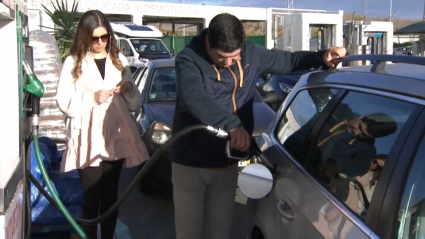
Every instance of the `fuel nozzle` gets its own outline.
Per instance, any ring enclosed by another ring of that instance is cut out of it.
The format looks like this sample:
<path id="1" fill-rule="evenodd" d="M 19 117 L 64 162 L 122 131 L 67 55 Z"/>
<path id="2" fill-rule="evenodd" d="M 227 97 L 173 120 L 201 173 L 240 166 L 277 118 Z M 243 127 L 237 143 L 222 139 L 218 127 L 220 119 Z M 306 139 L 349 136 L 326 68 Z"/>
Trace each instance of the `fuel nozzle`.
<path id="1" fill-rule="evenodd" d="M 228 132 L 220 128 L 215 127 L 211 126 L 207 126 L 207 130 L 211 131 L 216 136 L 222 138 L 228 138 L 229 136 Z"/>
<path id="2" fill-rule="evenodd" d="M 40 99 L 44 94 L 44 88 L 43 84 L 39 81 L 31 69 L 31 68 L 27 61 L 24 58 L 23 63 L 24 69 L 26 73 L 27 77 L 27 79 L 26 84 L 22 88 L 30 94 L 31 94 L 31 115 L 32 113 L 31 120 L 31 125 L 36 128 L 37 128 L 39 124 L 40 104 Z"/>
<path id="3" fill-rule="evenodd" d="M 256 143 L 254 138 L 251 138 L 251 144 L 250 149 L 246 152 L 242 152 L 234 150 L 231 149 L 230 144 L 230 139 L 226 144 L 226 154 L 230 159 L 239 160 L 246 160 L 253 156 L 254 155 L 261 158 L 262 152 L 261 150 Z M 215 136 L 226 139 L 229 139 L 229 135 L 228 132 L 220 128 L 215 127 L 211 126 L 207 126 L 207 130 L 208 130 L 214 134 Z"/>
<path id="4" fill-rule="evenodd" d="M 27 75 L 27 82 L 24 86 L 23 88 L 28 92 L 33 95 L 39 97 L 43 97 L 44 93 L 44 88 L 43 84 L 39 81 L 31 69 L 31 68 L 26 60 L 24 58 L 23 63 L 23 65 L 26 73 Z"/>

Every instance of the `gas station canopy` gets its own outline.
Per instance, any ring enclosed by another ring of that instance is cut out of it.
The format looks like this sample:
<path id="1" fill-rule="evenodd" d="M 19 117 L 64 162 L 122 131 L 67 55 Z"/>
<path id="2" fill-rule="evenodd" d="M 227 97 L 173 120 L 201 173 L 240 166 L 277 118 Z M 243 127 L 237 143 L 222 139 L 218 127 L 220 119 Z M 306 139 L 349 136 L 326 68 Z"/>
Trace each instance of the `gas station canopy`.
<path id="1" fill-rule="evenodd" d="M 419 22 L 409 25 L 394 32 L 394 34 L 425 34 L 425 21 L 421 21 L 423 22 Z"/>

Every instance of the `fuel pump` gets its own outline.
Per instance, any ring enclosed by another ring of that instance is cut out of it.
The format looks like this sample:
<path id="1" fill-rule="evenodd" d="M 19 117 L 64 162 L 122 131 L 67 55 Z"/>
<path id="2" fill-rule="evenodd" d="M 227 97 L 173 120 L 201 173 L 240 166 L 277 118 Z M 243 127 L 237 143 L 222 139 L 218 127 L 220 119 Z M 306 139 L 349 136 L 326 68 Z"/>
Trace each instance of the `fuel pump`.
<path id="1" fill-rule="evenodd" d="M 368 54 L 374 54 L 374 37 L 368 37 L 367 42 L 368 48 L 368 52 L 369 50 Z"/>
<path id="2" fill-rule="evenodd" d="M 375 49 L 374 45 L 375 47 L 374 42 L 374 37 L 369 37 L 368 36 L 367 41 L 368 54 L 374 54 Z M 370 59 L 370 64 L 372 64 L 375 62 L 371 60 Z"/>

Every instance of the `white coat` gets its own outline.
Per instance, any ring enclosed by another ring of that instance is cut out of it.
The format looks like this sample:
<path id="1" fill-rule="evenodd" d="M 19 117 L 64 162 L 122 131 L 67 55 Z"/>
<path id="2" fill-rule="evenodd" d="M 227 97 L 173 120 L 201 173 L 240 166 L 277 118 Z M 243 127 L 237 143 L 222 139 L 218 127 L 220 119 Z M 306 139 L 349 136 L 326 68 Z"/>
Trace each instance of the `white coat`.
<path id="1" fill-rule="evenodd" d="M 105 65 L 105 78 L 103 79 L 93 58 L 88 53 L 82 61 L 82 74 L 76 82 L 70 74 L 76 62 L 76 56 L 68 56 L 63 64 L 57 88 L 57 104 L 66 117 L 65 122 L 67 130 L 67 146 L 63 156 L 61 171 L 66 172 L 75 169 L 96 166 L 103 160 L 115 160 L 125 158 L 124 167 L 131 167 L 136 166 L 149 159 L 148 152 L 139 134 L 135 123 L 131 116 L 130 112 L 138 112 L 141 107 L 141 94 L 133 82 L 127 59 L 120 52 L 119 57 L 125 69 L 125 75 L 115 67 L 108 54 Z M 130 94 L 118 94 L 113 97 L 111 102 L 99 104 L 95 101 L 94 92 L 101 90 L 111 90 L 124 81 L 130 81 L 134 87 Z"/>

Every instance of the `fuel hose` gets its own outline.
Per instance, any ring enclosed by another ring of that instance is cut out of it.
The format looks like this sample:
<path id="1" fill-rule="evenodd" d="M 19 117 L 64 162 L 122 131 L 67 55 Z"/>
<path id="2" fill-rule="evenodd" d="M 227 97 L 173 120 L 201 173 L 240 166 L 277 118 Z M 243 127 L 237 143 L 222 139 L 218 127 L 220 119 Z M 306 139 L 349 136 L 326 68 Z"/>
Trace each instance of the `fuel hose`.
<path id="1" fill-rule="evenodd" d="M 37 130 L 33 130 L 33 139 L 35 155 L 43 177 L 52 196 L 48 194 L 29 171 L 26 172 L 28 178 L 55 208 L 62 212 L 66 218 L 76 230 L 77 232 L 83 239 L 87 239 L 87 237 L 76 222 L 86 225 L 93 225 L 101 222 L 107 218 L 118 209 L 118 208 L 130 193 L 133 188 L 137 183 L 147 172 L 165 150 L 183 136 L 197 130 L 206 130 L 218 137 L 224 138 L 228 138 L 228 133 L 220 128 L 204 125 L 196 125 L 185 128 L 174 135 L 158 149 L 142 168 L 130 184 L 125 190 L 123 194 L 115 203 L 111 208 L 99 217 L 97 218 L 85 220 L 74 216 L 69 213 L 64 206 L 52 186 L 41 158 Z"/>

